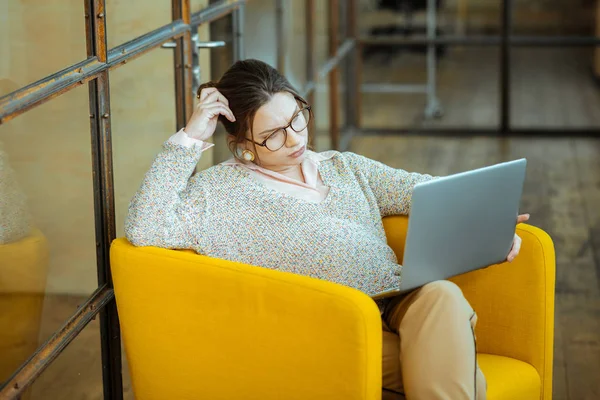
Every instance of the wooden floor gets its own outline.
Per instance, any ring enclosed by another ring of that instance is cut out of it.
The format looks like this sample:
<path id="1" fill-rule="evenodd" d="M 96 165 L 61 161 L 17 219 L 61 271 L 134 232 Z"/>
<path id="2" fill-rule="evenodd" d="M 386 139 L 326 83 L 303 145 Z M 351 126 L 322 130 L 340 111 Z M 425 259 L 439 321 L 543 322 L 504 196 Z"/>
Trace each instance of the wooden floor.
<path id="1" fill-rule="evenodd" d="M 100 336 L 99 319 L 94 319 L 86 327 L 34 383 L 29 392 L 29 399 L 25 398 L 22 400 L 103 400 L 102 363 L 100 345 Z M 65 317 L 74 312 L 80 304 L 84 303 L 87 298 L 79 296 L 54 296 L 50 295 L 45 297 L 40 338 L 44 340 L 50 337 L 64 322 Z M 123 373 L 124 398 L 128 400 L 134 399 L 127 365 L 124 352 L 123 359 L 124 364 Z"/>
<path id="2" fill-rule="evenodd" d="M 365 127 L 373 128 L 439 127 L 450 128 L 464 127 L 477 129 L 496 128 L 499 123 L 499 54 L 496 48 L 451 48 L 445 57 L 439 59 L 437 71 L 437 92 L 444 114 L 444 118 L 428 120 L 423 117 L 423 111 L 426 103 L 424 94 L 392 94 L 368 93 L 363 95 L 362 118 Z M 596 128 L 600 133 L 600 91 L 593 81 L 591 71 L 592 49 L 526 49 L 518 48 L 512 50 L 511 91 L 511 124 L 517 128 Z M 426 71 L 425 56 L 406 52 L 393 56 L 376 53 L 365 61 L 363 77 L 365 83 L 419 84 L 426 82 Z"/>

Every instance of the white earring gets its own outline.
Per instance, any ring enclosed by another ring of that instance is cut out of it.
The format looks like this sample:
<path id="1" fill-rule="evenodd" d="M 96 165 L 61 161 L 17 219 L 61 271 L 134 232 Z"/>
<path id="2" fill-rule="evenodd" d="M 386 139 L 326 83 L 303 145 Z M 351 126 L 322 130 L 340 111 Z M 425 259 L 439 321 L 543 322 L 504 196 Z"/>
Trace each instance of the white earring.
<path id="1" fill-rule="evenodd" d="M 243 150 L 242 153 L 242 158 L 247 161 L 253 161 L 255 157 L 254 153 L 249 150 Z"/>

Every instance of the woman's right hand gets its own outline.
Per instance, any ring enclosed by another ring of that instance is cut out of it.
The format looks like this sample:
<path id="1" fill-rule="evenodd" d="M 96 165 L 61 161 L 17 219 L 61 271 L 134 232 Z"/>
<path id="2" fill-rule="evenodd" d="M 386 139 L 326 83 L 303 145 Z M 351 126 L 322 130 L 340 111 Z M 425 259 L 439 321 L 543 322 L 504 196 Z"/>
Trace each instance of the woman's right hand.
<path id="1" fill-rule="evenodd" d="M 199 101 L 184 130 L 189 137 L 205 141 L 214 134 L 219 116 L 222 115 L 232 122 L 236 121 L 233 113 L 229 107 L 229 102 L 215 87 L 209 87 L 201 90 Z"/>

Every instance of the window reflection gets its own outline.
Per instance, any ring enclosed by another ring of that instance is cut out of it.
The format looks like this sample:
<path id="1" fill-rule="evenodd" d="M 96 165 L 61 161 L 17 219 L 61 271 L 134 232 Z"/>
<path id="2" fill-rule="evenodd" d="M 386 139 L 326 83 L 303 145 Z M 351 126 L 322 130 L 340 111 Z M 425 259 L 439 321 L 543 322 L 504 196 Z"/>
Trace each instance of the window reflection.
<path id="1" fill-rule="evenodd" d="M 96 256 L 88 98 L 87 86 L 81 86 L 0 126 L 0 323 L 3 328 L 0 332 L 0 381 L 4 381 L 46 340 L 76 311 L 70 302 L 81 303 L 97 288 Z"/>

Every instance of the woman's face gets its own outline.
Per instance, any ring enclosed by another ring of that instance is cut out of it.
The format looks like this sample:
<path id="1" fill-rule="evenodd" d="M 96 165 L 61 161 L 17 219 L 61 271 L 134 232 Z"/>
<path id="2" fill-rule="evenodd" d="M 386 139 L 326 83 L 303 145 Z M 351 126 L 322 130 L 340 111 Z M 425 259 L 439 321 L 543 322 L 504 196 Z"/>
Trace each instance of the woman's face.
<path id="1" fill-rule="evenodd" d="M 276 144 L 270 148 L 281 146 L 278 150 L 272 151 L 262 146 L 254 145 L 246 140 L 245 147 L 258 154 L 255 161 L 265 168 L 279 169 L 299 165 L 305 159 L 308 136 L 308 130 L 304 114 L 298 112 L 302 107 L 290 93 L 281 92 L 274 95 L 269 102 L 265 104 L 256 112 L 253 123 L 252 131 L 247 137 L 260 144 L 270 137 L 268 144 Z M 289 125 L 294 117 L 294 128 L 305 127 L 297 132 Z M 285 130 L 287 134 L 287 140 L 281 128 L 288 126 Z"/>

